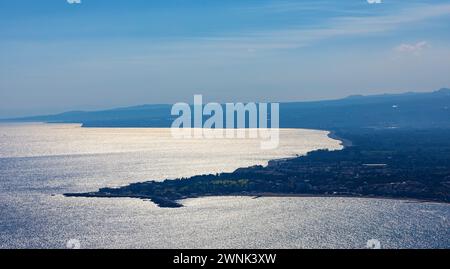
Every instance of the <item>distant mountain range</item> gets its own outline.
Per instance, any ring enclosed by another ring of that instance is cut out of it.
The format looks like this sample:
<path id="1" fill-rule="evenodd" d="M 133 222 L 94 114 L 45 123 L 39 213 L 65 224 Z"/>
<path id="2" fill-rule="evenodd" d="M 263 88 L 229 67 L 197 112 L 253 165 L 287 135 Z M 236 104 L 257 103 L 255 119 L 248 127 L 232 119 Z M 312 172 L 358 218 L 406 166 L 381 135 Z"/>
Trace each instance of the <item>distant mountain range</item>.
<path id="1" fill-rule="evenodd" d="M 450 89 L 444 88 L 437 91 L 426 93 L 416 93 L 390 94 L 366 96 L 351 96 L 343 99 L 323 101 L 283 103 L 280 104 L 280 128 L 311 128 L 318 129 L 361 128 L 450 128 Z M 37 122 L 60 123 L 80 123 L 85 127 L 170 127 L 174 118 L 171 114 L 171 105 L 144 105 L 138 106 L 91 112 L 81 111 L 73 111 L 59 114 L 0 120 L 4 122 Z"/>

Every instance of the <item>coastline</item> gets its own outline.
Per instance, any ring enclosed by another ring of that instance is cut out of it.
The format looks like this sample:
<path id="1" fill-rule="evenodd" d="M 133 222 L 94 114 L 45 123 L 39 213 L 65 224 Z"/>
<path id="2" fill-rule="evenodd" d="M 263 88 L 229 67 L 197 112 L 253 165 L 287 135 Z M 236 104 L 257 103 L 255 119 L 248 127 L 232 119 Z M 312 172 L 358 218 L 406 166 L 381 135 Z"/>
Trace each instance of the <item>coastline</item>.
<path id="1" fill-rule="evenodd" d="M 256 193 L 248 194 L 243 193 L 229 194 L 219 194 L 203 195 L 183 197 L 183 199 L 169 199 L 157 196 L 135 195 L 106 195 L 99 190 L 98 192 L 80 193 L 66 193 L 62 195 L 66 197 L 93 198 L 132 198 L 151 201 L 159 207 L 166 208 L 179 208 L 185 206 L 179 201 L 187 199 L 192 199 L 206 197 L 221 197 L 232 196 L 251 197 L 255 198 L 262 197 L 334 197 L 339 197 L 334 195 L 321 195 L 299 194 Z M 344 148 L 337 150 L 339 151 L 352 146 L 352 142 L 350 140 L 339 137 L 334 130 L 309 129 L 305 128 L 283 128 L 286 129 L 307 130 L 325 132 L 327 133 L 327 137 L 334 140 L 340 141 L 340 145 Z M 312 150 L 303 155 L 298 155 L 282 158 L 269 160 L 264 167 L 276 166 L 281 164 L 286 161 L 294 160 L 300 157 L 308 155 L 310 153 L 318 150 Z M 235 172 L 241 169 L 247 169 L 258 165 L 237 168 Z M 341 197 L 354 198 L 364 198 L 359 196 L 341 196 Z M 81 124 L 80 128 L 93 128 L 91 127 L 85 127 Z M 167 179 L 164 181 L 169 181 L 173 179 Z M 144 129 L 149 127 L 140 127 Z"/>
<path id="2" fill-rule="evenodd" d="M 95 192 L 64 194 L 67 197 L 112 198 L 137 198 L 151 201 L 160 207 L 175 208 L 184 206 L 178 201 L 193 198 L 219 196 L 266 197 L 333 197 L 402 200 L 416 202 L 450 203 L 450 198 L 446 195 L 448 187 L 441 166 L 435 166 L 437 161 L 423 162 L 422 153 L 415 149 L 422 146 L 416 141 L 426 141 L 432 137 L 445 141 L 447 136 L 440 131 L 418 132 L 408 130 L 392 132 L 392 130 L 373 132 L 353 130 L 344 131 L 326 131 L 329 138 L 340 141 L 343 148 L 335 151 L 323 150 L 312 151 L 305 155 L 289 158 L 271 160 L 266 166 L 255 166 L 240 168 L 230 173 L 223 173 L 212 175 L 198 175 L 187 178 L 167 179 L 161 182 L 153 181 L 140 182 L 117 188 L 103 188 Z M 441 162 L 441 148 L 437 151 L 431 148 L 429 154 Z M 412 162 L 417 171 L 427 172 L 427 177 L 423 177 L 421 173 L 411 173 Z M 367 165 L 372 163 L 384 163 L 383 167 Z M 359 146 L 353 148 L 354 140 Z M 404 144 L 399 148 L 400 141 Z"/>
<path id="3" fill-rule="evenodd" d="M 392 200 L 409 202 L 416 203 L 427 203 L 446 204 L 450 204 L 450 202 L 428 199 L 418 199 L 403 197 L 374 196 L 354 195 L 347 195 L 339 194 L 335 195 L 329 194 L 328 195 L 324 194 L 272 194 L 262 194 L 253 198 L 255 199 L 269 197 L 273 197 L 300 198 L 340 198 L 359 199 L 363 199 L 386 200 Z M 247 197 L 246 195 L 242 197 Z M 228 195 L 231 196 L 233 195 Z"/>
<path id="4" fill-rule="evenodd" d="M 119 199 L 124 198 L 139 199 L 145 201 L 149 201 L 153 203 L 158 207 L 163 208 L 181 208 L 186 206 L 181 202 L 190 199 L 208 198 L 215 197 L 244 197 L 252 199 L 269 198 L 332 198 L 355 199 L 385 200 L 403 201 L 409 203 L 424 203 L 445 204 L 450 205 L 450 202 L 430 199 L 422 199 L 403 197 L 376 196 L 372 195 L 360 195 L 356 194 L 352 195 L 348 194 L 347 195 L 341 194 L 304 194 L 260 193 L 256 193 L 216 194 L 209 194 L 185 197 L 180 199 L 177 199 L 173 201 L 168 199 L 158 197 L 138 195 L 104 195 L 97 193 L 85 193 L 83 194 L 64 194 L 63 196 L 71 198 L 87 198 L 110 199 Z"/>
<path id="5" fill-rule="evenodd" d="M 337 132 L 333 130 L 323 130 L 328 132 L 328 137 L 335 140 L 341 141 L 341 145 L 342 145 L 344 149 L 353 146 L 353 142 L 347 139 L 343 138 L 338 135 L 337 136 Z"/>

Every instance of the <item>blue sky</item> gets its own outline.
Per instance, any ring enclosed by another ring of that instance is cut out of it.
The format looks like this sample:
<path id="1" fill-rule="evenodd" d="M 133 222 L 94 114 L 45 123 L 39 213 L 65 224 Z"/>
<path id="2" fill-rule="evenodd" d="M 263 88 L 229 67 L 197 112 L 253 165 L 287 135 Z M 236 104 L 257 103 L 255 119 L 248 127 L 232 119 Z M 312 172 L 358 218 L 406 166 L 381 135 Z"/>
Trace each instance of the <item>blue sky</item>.
<path id="1" fill-rule="evenodd" d="M 255 0 L 131 0 L 81 0 L 81 4 L 70 4 L 65 0 L 0 0 L 0 117 L 57 112 L 77 109 L 98 109 L 147 103 L 169 103 L 192 100 L 193 94 L 203 94 L 206 101 L 293 101 L 337 98 L 353 94 L 366 94 L 411 91 L 429 91 L 450 85 L 450 1 L 384 0 L 379 4 L 369 4 L 367 0 L 299 0 L 295 1 Z"/>

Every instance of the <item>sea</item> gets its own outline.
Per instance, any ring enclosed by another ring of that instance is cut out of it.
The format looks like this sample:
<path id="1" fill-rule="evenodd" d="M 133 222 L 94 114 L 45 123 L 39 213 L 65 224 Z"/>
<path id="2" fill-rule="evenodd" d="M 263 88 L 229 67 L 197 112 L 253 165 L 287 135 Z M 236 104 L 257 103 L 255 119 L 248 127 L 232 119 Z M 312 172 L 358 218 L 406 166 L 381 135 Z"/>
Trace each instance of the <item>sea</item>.
<path id="1" fill-rule="evenodd" d="M 139 249 L 184 248 L 289 248 L 301 249 L 306 248 L 365 248 L 369 247 L 392 248 L 450 248 L 450 205 L 446 204 L 386 199 L 307 197 L 211 197 L 182 200 L 183 208 L 159 208 L 150 201 L 128 198 L 64 198 L 63 193 L 95 191 L 103 187 L 118 187 L 132 183 L 152 180 L 159 181 L 196 175 L 231 172 L 238 168 L 256 165 L 267 165 L 269 160 L 296 157 L 317 149 L 342 150 L 341 142 L 328 137 L 328 131 L 296 129 L 280 129 L 280 145 L 277 149 L 261 150 L 260 139 L 175 139 L 169 129 L 137 128 L 83 128 L 78 124 L 57 124 L 29 123 L 29 124 L 0 124 L 0 249 L 31 248 L 57 249 L 74 248 L 93 249 L 126 248 Z"/>

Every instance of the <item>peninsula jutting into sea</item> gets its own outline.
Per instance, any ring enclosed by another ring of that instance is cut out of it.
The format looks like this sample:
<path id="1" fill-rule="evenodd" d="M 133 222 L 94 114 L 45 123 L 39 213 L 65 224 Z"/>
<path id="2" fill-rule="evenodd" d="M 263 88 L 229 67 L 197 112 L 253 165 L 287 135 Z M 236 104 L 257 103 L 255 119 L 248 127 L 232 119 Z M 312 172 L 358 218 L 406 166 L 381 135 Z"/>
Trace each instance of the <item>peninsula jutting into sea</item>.
<path id="1" fill-rule="evenodd" d="M 195 197 L 233 195 L 238 196 L 286 196 L 293 195 L 363 197 L 409 199 L 450 203 L 450 136 L 450 130 L 398 130 L 354 131 L 349 133 L 342 131 L 337 134 L 352 141 L 352 145 L 340 151 L 328 151 L 324 150 L 312 152 L 305 156 L 289 159 L 271 161 L 267 167 L 259 166 L 239 169 L 232 173 L 225 173 L 214 175 L 204 175 L 161 182 L 150 182 L 132 184 L 121 188 L 105 188 L 93 193 L 65 194 L 70 197 L 132 197 L 150 200 L 162 207 L 180 207 L 178 200 Z"/>
<path id="2" fill-rule="evenodd" d="M 339 151 L 320 150 L 295 158 L 271 161 L 267 167 L 259 166 L 238 169 L 234 172 L 175 179 L 162 182 L 151 181 L 133 184 L 119 188 L 103 188 L 97 192 L 64 194 L 70 197 L 132 197 L 150 200 L 162 207 L 181 207 L 179 200 L 188 198 L 231 195 L 236 196 L 301 196 L 305 195 L 322 196 L 366 197 L 408 199 L 449 203 L 450 199 L 450 123 L 450 89 L 442 89 L 431 93 L 409 93 L 397 95 L 358 96 L 332 101 L 281 104 L 281 109 L 289 112 L 282 122 L 282 127 L 314 128 L 330 130 L 330 137 L 341 140 L 346 148 Z M 140 116 L 139 110 L 156 110 L 160 116 L 162 106 L 122 109 L 124 117 L 114 121 L 109 118 L 110 112 L 73 113 L 51 116 L 23 119 L 23 121 L 45 119 L 50 122 L 71 121 L 75 118 L 87 126 L 94 126 L 93 116 L 99 126 L 118 124 L 122 126 L 122 122 L 137 122 L 134 118 Z M 161 123 L 155 113 L 148 116 Z M 144 118 L 138 126 L 149 124 Z"/>

